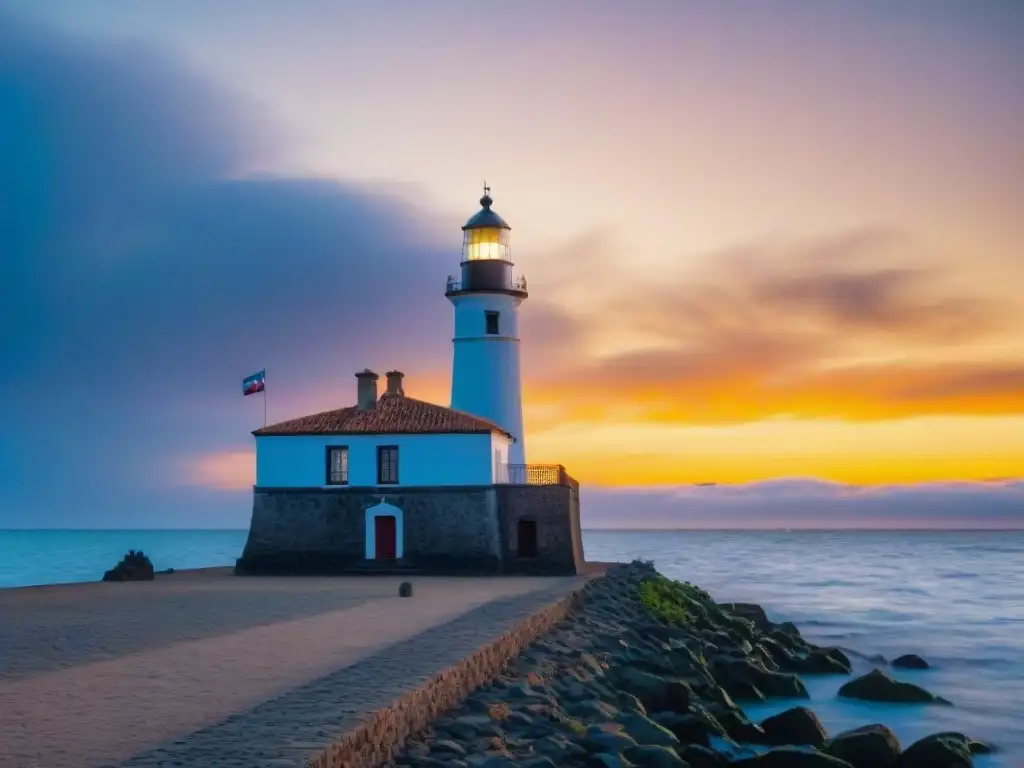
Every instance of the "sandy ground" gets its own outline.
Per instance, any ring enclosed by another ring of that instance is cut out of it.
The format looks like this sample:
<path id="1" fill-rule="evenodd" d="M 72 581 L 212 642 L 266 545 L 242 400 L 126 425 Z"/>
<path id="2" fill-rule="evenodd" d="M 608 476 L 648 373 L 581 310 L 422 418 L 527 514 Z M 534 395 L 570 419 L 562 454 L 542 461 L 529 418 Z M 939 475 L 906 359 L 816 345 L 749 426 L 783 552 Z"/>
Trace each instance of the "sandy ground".
<path id="1" fill-rule="evenodd" d="M 221 570 L 170 575 L 148 584 L 93 584 L 0 590 L 0 686 L 0 767 L 13 768 L 59 765 L 65 768 L 91 768 L 116 764 L 168 740 L 179 739 L 352 665 L 387 647 L 448 623 L 479 606 L 519 596 L 546 599 L 579 585 L 580 579 L 416 577 L 414 599 L 397 598 L 398 577 L 312 578 L 236 578 Z"/>

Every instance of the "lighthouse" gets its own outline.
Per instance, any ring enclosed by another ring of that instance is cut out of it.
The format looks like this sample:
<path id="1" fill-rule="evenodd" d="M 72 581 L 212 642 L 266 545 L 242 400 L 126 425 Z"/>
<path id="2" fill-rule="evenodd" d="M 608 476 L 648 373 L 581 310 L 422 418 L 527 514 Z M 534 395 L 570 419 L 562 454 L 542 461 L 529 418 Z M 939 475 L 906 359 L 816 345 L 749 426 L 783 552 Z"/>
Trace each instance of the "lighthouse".
<path id="1" fill-rule="evenodd" d="M 525 464 L 518 320 L 519 307 L 528 296 L 525 278 L 513 275 L 510 246 L 510 225 L 493 210 L 490 189 L 485 185 L 480 210 L 464 224 L 460 276 L 448 278 L 446 296 L 454 306 L 453 360 L 451 408 L 491 421 L 513 436 L 515 442 L 509 447 L 508 464 Z"/>

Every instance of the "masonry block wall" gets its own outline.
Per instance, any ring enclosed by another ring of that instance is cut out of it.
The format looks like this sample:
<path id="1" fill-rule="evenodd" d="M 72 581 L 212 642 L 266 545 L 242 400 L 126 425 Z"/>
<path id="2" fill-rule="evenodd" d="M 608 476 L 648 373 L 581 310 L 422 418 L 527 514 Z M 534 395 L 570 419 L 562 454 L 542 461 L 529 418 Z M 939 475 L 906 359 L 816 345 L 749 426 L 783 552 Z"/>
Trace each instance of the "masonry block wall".
<path id="1" fill-rule="evenodd" d="M 482 574 L 510 573 L 573 574 L 583 562 L 577 493 L 565 486 L 495 486 L 407 488 L 388 493 L 376 488 L 308 489 L 255 489 L 252 520 L 246 545 L 235 572 L 247 574 L 299 573 L 344 573 L 366 563 L 367 510 L 383 501 L 401 510 L 403 557 L 394 567 L 415 568 L 425 573 Z M 520 520 L 534 521 L 536 530 L 536 555 L 528 558 L 519 557 L 517 538 Z"/>
<path id="2" fill-rule="evenodd" d="M 575 491 L 567 486 L 555 485 L 505 485 L 495 486 L 503 532 L 503 558 L 506 572 L 549 574 L 577 573 L 582 561 L 582 547 L 575 544 L 579 541 L 578 511 L 574 517 L 572 510 Z M 536 525 L 536 558 L 522 558 L 518 556 L 520 521 L 533 521 Z"/>

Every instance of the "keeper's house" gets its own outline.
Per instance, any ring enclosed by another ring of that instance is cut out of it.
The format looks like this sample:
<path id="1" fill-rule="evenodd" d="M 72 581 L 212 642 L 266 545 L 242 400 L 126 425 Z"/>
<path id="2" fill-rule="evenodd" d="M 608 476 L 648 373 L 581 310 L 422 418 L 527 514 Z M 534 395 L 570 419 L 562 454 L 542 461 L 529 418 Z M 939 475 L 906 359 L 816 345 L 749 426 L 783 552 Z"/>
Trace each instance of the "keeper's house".
<path id="1" fill-rule="evenodd" d="M 245 549 L 235 568 L 240 573 L 310 573 L 413 570 L 429 573 L 522 573 L 573 574 L 583 564 L 578 486 L 561 465 L 526 465 L 523 441 L 517 309 L 526 297 L 525 279 L 512 279 L 508 248 L 508 225 L 490 209 L 491 198 L 485 194 L 481 211 L 465 225 L 462 279 L 448 278 L 446 294 L 455 306 L 455 346 L 451 408 L 405 396 L 402 372 L 388 372 L 386 391 L 378 397 L 378 374 L 368 370 L 357 373 L 356 405 L 283 422 L 256 430 L 256 482 L 251 527 Z"/>

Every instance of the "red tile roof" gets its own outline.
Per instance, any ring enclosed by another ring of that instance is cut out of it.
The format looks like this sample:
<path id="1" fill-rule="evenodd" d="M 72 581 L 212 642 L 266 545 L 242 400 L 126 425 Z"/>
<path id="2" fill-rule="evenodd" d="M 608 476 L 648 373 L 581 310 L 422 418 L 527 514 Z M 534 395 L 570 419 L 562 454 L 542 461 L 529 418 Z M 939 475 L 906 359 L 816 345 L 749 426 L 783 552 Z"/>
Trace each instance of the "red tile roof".
<path id="1" fill-rule="evenodd" d="M 397 434 L 498 433 L 511 437 L 505 430 L 490 422 L 460 411 L 400 395 L 384 393 L 378 400 L 374 408 L 360 411 L 356 405 L 293 419 L 257 429 L 252 434 L 256 436 L 286 435 L 349 434 Z"/>

